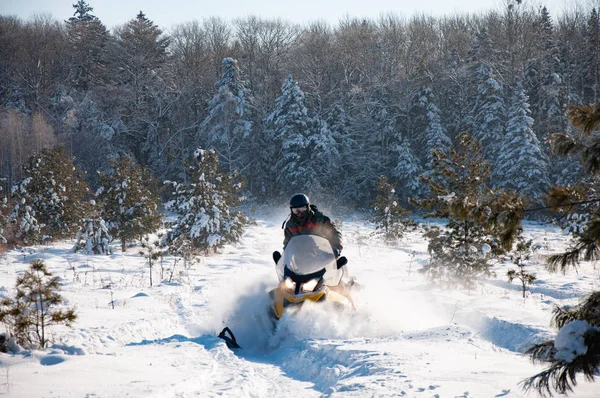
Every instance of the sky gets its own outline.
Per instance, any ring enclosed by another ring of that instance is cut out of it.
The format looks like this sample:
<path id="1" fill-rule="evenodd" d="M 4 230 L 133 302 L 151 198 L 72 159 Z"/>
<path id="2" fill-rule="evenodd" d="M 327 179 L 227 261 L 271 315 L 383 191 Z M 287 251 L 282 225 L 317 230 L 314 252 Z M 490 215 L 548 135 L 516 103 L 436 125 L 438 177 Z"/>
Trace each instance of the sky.
<path id="1" fill-rule="evenodd" d="M 93 12 L 109 29 L 122 24 L 133 18 L 141 10 L 152 20 L 163 29 L 167 29 L 176 24 L 212 16 L 217 16 L 229 20 L 250 15 L 254 15 L 266 18 L 280 18 L 300 24 L 318 20 L 334 25 L 346 16 L 355 17 L 365 17 L 374 19 L 383 14 L 391 12 L 408 17 L 422 13 L 435 16 L 483 12 L 493 9 L 501 9 L 506 0 L 376 0 L 305 0 L 296 2 L 277 0 L 261 0 L 257 1 L 239 0 L 220 1 L 210 0 L 90 0 L 89 4 L 94 8 Z M 23 19 L 28 19 L 35 13 L 49 13 L 55 18 L 65 20 L 72 16 L 73 12 L 72 6 L 77 0 L 0 0 L 0 15 L 16 15 Z M 573 0 L 524 0 L 529 4 L 535 5 L 544 3 L 554 16 L 573 3 Z M 596 0 L 578 0 L 583 3 Z"/>

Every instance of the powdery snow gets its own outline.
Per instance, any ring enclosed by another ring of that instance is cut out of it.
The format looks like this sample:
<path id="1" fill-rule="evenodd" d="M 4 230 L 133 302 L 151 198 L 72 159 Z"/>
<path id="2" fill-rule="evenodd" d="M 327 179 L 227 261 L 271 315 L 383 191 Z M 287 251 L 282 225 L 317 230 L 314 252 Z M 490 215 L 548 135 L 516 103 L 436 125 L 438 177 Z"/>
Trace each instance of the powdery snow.
<path id="1" fill-rule="evenodd" d="M 34 258 L 41 258 L 61 280 L 63 295 L 71 306 L 75 306 L 80 317 L 72 329 L 56 326 L 52 331 L 55 345 L 44 350 L 0 355 L 0 394 L 11 397 L 216 397 L 276 397 L 285 396 L 378 397 L 395 396 L 418 397 L 525 397 L 518 382 L 544 369 L 520 353 L 529 345 L 556 333 L 549 326 L 553 305 L 575 305 L 583 295 L 600 288 L 599 270 L 585 263 L 578 273 L 549 274 L 541 267 L 530 267 L 538 277 L 523 300 L 519 284 L 510 284 L 505 276 L 510 264 L 496 266 L 497 277 L 484 281 L 474 290 L 445 290 L 429 283 L 416 271 L 428 261 L 426 242 L 417 231 L 410 234 L 395 248 L 372 237 L 373 226 L 358 217 L 344 219 L 342 230 L 350 274 L 356 276 L 363 289 L 355 293 L 357 312 L 335 313 L 325 305 L 305 305 L 297 314 L 287 313 L 273 331 L 265 311 L 269 304 L 266 292 L 278 282 L 270 253 L 282 249 L 283 235 L 280 224 L 287 214 L 272 216 L 252 214 L 257 224 L 250 226 L 238 245 L 225 247 L 220 253 L 199 259 L 187 272 L 178 261 L 172 280 L 168 282 L 173 258 L 163 260 L 163 281 L 150 289 L 148 269 L 135 246 L 122 253 L 116 242 L 114 255 L 93 255 L 70 252 L 74 242 L 64 242 L 23 251 L 13 250 L 0 259 L 0 295 L 13 295 L 15 280 Z M 526 234 L 541 246 L 535 261 L 566 246 L 566 237 L 557 230 L 529 223 Z M 232 353 L 216 335 L 225 326 L 231 327 L 243 349 Z M 598 386 L 581 380 L 572 397 L 598 397 Z M 585 325 L 574 325 L 561 333 L 581 335 Z M 557 345 L 580 354 L 582 347 L 570 345 L 577 339 L 560 346 L 560 334 Z M 154 266 L 154 280 L 160 280 L 161 264 Z"/>
<path id="2" fill-rule="evenodd" d="M 568 323 L 561 328 L 554 340 L 554 346 L 557 351 L 554 355 L 555 359 L 570 363 L 579 356 L 587 353 L 588 347 L 585 345 L 584 338 L 585 333 L 594 329 L 588 322 L 581 320 L 577 320 Z"/>

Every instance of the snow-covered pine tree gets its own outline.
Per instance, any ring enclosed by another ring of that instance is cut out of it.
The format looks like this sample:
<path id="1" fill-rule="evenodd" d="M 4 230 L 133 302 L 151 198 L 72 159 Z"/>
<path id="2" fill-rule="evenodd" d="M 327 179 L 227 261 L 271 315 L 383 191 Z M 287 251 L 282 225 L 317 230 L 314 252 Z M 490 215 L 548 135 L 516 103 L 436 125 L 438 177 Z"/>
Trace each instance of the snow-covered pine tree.
<path id="1" fill-rule="evenodd" d="M 179 215 L 166 237 L 167 244 L 188 239 L 191 243 L 195 250 L 207 252 L 211 250 L 216 250 L 226 244 L 238 242 L 248 222 L 246 215 L 237 209 L 244 199 L 241 195 L 244 182 L 239 180 L 236 173 L 225 173 L 220 171 L 218 154 L 213 150 L 204 150 L 199 148 L 195 151 L 193 159 L 188 166 L 189 184 L 166 181 L 173 187 L 173 199 L 166 203 L 165 207 Z"/>
<path id="2" fill-rule="evenodd" d="M 417 225 L 407 217 L 412 213 L 402 207 L 398 202 L 398 198 L 395 190 L 392 185 L 388 183 L 387 177 L 381 175 L 376 182 L 377 188 L 377 196 L 375 201 L 371 207 L 373 211 L 372 221 L 376 224 L 376 233 L 382 235 L 386 241 L 392 243 L 402 238 L 404 234 L 410 227 Z"/>
<path id="3" fill-rule="evenodd" d="M 0 184 L 0 244 L 5 244 L 8 242 L 4 236 L 4 231 L 7 226 L 9 222 L 8 205 L 8 198 L 2 194 L 3 188 Z M 0 183 L 3 181 L 0 179 Z M 1 248 L 0 252 L 2 252 Z"/>
<path id="4" fill-rule="evenodd" d="M 397 154 L 397 164 L 393 171 L 393 176 L 399 183 L 402 188 L 401 193 L 399 196 L 402 200 L 406 201 L 410 198 L 419 198 L 425 191 L 419 177 L 422 173 L 422 168 L 419 160 L 413 153 L 409 140 L 405 138 L 391 149 Z"/>
<path id="5" fill-rule="evenodd" d="M 311 168 L 315 170 L 317 184 L 310 187 L 312 193 L 318 197 L 323 198 L 327 196 L 330 198 L 334 189 L 339 189 L 339 179 L 338 179 L 340 168 L 340 155 L 338 149 L 338 143 L 335 139 L 335 134 L 330 129 L 326 121 L 316 117 L 313 121 L 313 133 L 309 138 L 311 142 L 312 152 Z"/>
<path id="6" fill-rule="evenodd" d="M 309 116 L 305 103 L 305 97 L 297 82 L 289 75 L 282 84 L 281 94 L 275 101 L 275 108 L 265 121 L 272 127 L 275 140 L 281 143 L 281 157 L 275 163 L 277 177 L 276 177 L 281 193 L 293 191 L 309 190 L 313 187 L 317 187 L 319 183 L 317 174 L 312 165 L 313 146 L 311 142 L 312 128 L 315 124 Z"/>
<path id="7" fill-rule="evenodd" d="M 22 198 L 16 202 L 15 200 L 9 219 L 9 223 L 16 224 L 15 233 L 15 238 L 21 240 L 26 245 L 32 245 L 40 242 L 42 238 L 41 232 L 41 228 L 44 225 L 40 225 L 36 217 L 36 212 L 27 202 L 27 198 Z M 21 192 L 22 195 L 26 194 L 25 188 L 27 184 L 23 184 L 27 180 L 23 180 L 20 185 L 23 189 Z M 14 186 L 11 194 L 15 195 Z"/>
<path id="8" fill-rule="evenodd" d="M 389 104 L 388 93 L 382 92 L 373 93 L 373 97 L 369 97 L 361 93 L 350 104 L 347 110 L 350 121 L 350 140 L 341 143 L 342 153 L 342 163 L 344 171 L 343 186 L 343 196 L 359 203 L 371 203 L 376 197 L 376 180 L 381 175 L 389 175 L 394 160 L 393 145 L 394 141 L 398 135 L 397 127 L 399 114 L 396 106 Z"/>
<path id="9" fill-rule="evenodd" d="M 112 254 L 112 251 L 109 245 L 112 240 L 105 222 L 102 218 L 87 218 L 83 220 L 81 229 L 76 236 L 76 243 L 73 249 L 75 252 L 80 251 L 86 254 Z"/>
<path id="10" fill-rule="evenodd" d="M 483 156 L 491 163 L 495 165 L 499 150 L 498 145 L 504 135 L 506 112 L 504 101 L 502 94 L 503 89 L 496 77 L 491 62 L 483 61 L 476 66 L 474 79 L 477 83 L 477 89 L 474 107 L 472 113 L 472 125 L 471 130 L 473 137 L 481 143 Z"/>
<path id="11" fill-rule="evenodd" d="M 36 240 L 35 236 L 41 231 L 48 239 L 57 239 L 72 236 L 79 230 L 80 223 L 88 211 L 87 204 L 84 200 L 88 190 L 83 174 L 66 152 L 64 147 L 56 147 L 52 149 L 43 149 L 39 155 L 32 156 L 24 167 L 25 178 L 16 186 L 12 188 L 12 196 L 16 199 L 11 219 L 19 224 L 18 237 L 31 244 Z"/>
<path id="12" fill-rule="evenodd" d="M 355 160 L 355 152 L 357 152 L 357 144 L 353 136 L 351 129 L 351 122 L 346 112 L 341 100 L 337 100 L 326 113 L 325 120 L 334 141 L 339 163 L 336 165 L 337 167 L 329 171 L 329 177 L 333 182 L 331 189 L 331 193 L 340 197 L 344 192 L 348 192 L 347 185 L 351 175 L 351 167 L 356 167 Z"/>
<path id="13" fill-rule="evenodd" d="M 433 159 L 433 151 L 436 150 L 446 151 L 453 145 L 445 130 L 441 122 L 439 109 L 437 107 L 433 102 L 432 93 L 431 89 L 426 89 L 423 93 L 423 98 L 427 98 L 426 103 L 423 103 L 427 121 L 427 125 L 424 136 L 426 140 L 425 145 L 427 168 L 431 167 Z"/>
<path id="14" fill-rule="evenodd" d="M 523 204 L 519 198 L 507 193 L 496 194 L 484 185 L 490 174 L 490 165 L 481 155 L 479 142 L 467 134 L 461 134 L 457 139 L 456 145 L 447 153 L 435 150 L 432 173 L 421 178 L 428 185 L 432 195 L 428 198 L 419 200 L 418 204 L 433 211 L 429 216 L 444 218 L 448 220 L 445 230 L 435 227 L 430 227 L 424 235 L 429 241 L 428 249 L 432 257 L 430 262 L 421 269 L 430 279 L 453 285 L 459 285 L 471 288 L 477 276 L 491 275 L 489 258 L 485 254 L 484 248 L 490 247 L 497 253 L 510 248 L 520 225 L 520 215 L 513 209 L 522 208 Z"/>
<path id="15" fill-rule="evenodd" d="M 123 152 L 134 154 L 134 158 L 141 164 L 150 166 L 153 171 L 160 173 L 165 169 L 165 159 L 160 156 L 165 137 L 170 129 L 169 116 L 172 111 L 172 103 L 170 87 L 163 78 L 162 68 L 168 60 L 167 48 L 169 44 L 169 39 L 156 24 L 140 11 L 135 18 L 115 30 L 115 39 L 111 54 L 111 60 L 115 72 L 112 76 L 120 90 L 118 108 L 122 121 L 126 127 L 115 139 Z"/>
<path id="16" fill-rule="evenodd" d="M 252 107 L 250 93 L 240 75 L 240 71 L 237 60 L 230 58 L 223 58 L 221 66 L 221 79 L 215 84 L 217 92 L 208 103 L 208 115 L 202 123 L 199 129 L 199 138 L 196 145 L 215 149 L 220 154 L 220 162 L 224 170 L 231 172 L 235 170 L 244 171 L 249 164 L 253 155 L 249 150 L 249 144 L 252 133 L 252 124 L 251 119 Z"/>
<path id="17" fill-rule="evenodd" d="M 534 121 L 530 116 L 528 100 L 520 81 L 515 88 L 509 113 L 506 134 L 502 139 L 498 153 L 494 173 L 497 186 L 518 192 L 524 198 L 533 202 L 539 202 L 550 187 L 548 172 L 548 161 L 532 128 Z"/>
<path id="18" fill-rule="evenodd" d="M 119 136 L 126 128 L 121 121 L 112 119 L 119 117 L 114 115 L 108 116 L 101 108 L 102 103 L 92 95 L 88 95 L 80 101 L 74 104 L 73 108 L 69 110 L 64 126 L 71 129 L 73 154 L 78 159 L 78 163 L 87 174 L 89 184 L 93 186 L 97 185 L 97 170 L 105 170 L 107 166 L 106 159 L 119 151 L 115 147 L 115 142 Z"/>
<path id="19" fill-rule="evenodd" d="M 84 0 L 79 0 L 72 6 L 75 10 L 74 15 L 66 21 L 67 37 L 68 42 L 71 51 L 69 53 L 72 57 L 70 65 L 69 82 L 77 89 L 85 93 L 94 86 L 103 82 L 106 77 L 108 59 L 106 49 L 110 38 L 108 30 L 97 17 L 92 14 L 93 8 Z"/>
<path id="20" fill-rule="evenodd" d="M 245 174 L 248 176 L 248 187 L 250 192 L 256 197 L 262 200 L 269 200 L 273 198 L 273 194 L 277 192 L 277 185 L 276 181 L 278 173 L 275 166 L 275 161 L 281 157 L 281 142 L 277 140 L 274 134 L 273 126 L 270 126 L 263 122 L 260 127 L 256 128 L 251 139 L 251 149 L 253 153 L 253 160 L 252 165 Z"/>
<path id="21" fill-rule="evenodd" d="M 596 103 L 600 101 L 600 51 L 597 50 L 600 48 L 600 14 L 598 8 L 592 8 L 588 20 L 585 36 L 584 51 L 583 56 L 585 57 L 583 66 L 584 70 L 583 91 L 582 103 Z"/>
<path id="22" fill-rule="evenodd" d="M 540 93 L 538 113 L 532 113 L 536 123 L 537 127 L 536 135 L 541 142 L 545 142 L 549 135 L 558 132 L 564 131 L 567 125 L 567 119 L 564 112 L 564 83 L 560 73 L 562 66 L 559 47 L 556 42 L 552 20 L 550 15 L 546 7 L 542 7 L 540 19 L 540 40 L 541 49 L 539 78 L 540 86 Z"/>
<path id="23" fill-rule="evenodd" d="M 449 138 L 452 139 L 462 132 L 468 130 L 469 113 L 469 104 L 475 90 L 470 81 L 469 71 L 467 65 L 457 50 L 453 49 L 448 56 L 446 62 L 448 66 L 442 71 L 442 75 L 439 78 L 439 84 L 436 88 L 436 103 L 442 111 L 441 118 L 444 122 Z"/>
<path id="24" fill-rule="evenodd" d="M 414 79 L 418 86 L 413 95 L 412 102 L 409 114 L 411 126 L 411 135 L 422 150 L 419 154 L 422 158 L 425 165 L 426 173 L 431 167 L 434 150 L 440 150 L 446 152 L 452 145 L 451 139 L 447 136 L 446 131 L 442 124 L 439 110 L 435 103 L 435 99 L 433 91 L 430 86 L 431 84 L 431 73 L 422 65 L 418 76 Z"/>
<path id="25" fill-rule="evenodd" d="M 559 329 L 556 338 L 534 345 L 526 351 L 534 362 L 549 363 L 548 368 L 524 381 L 524 388 L 537 390 L 538 392 L 552 394 L 552 390 L 562 394 L 572 391 L 577 382 L 576 377 L 580 372 L 589 380 L 594 380 L 600 370 L 600 291 L 594 291 L 575 307 L 555 308 L 552 324 Z M 584 106 L 568 106 L 568 113 L 574 125 L 582 129 L 585 136 L 577 138 L 561 133 L 554 134 L 551 138 L 552 146 L 558 154 L 565 156 L 570 154 L 577 155 L 586 170 L 596 182 L 600 171 L 600 138 L 595 133 L 600 126 L 600 103 Z M 560 270 L 565 272 L 568 266 L 576 267 L 581 260 L 590 261 L 600 258 L 600 208 L 596 205 L 591 208 L 590 216 L 582 231 L 574 233 L 575 243 L 564 252 L 551 256 L 548 260 L 548 269 L 552 271 Z M 551 195 L 559 205 L 568 205 L 577 200 L 569 189 L 554 189 Z M 575 342 L 582 348 L 575 351 L 571 348 Z M 592 201 L 596 204 L 598 199 L 596 196 Z"/>
<path id="26" fill-rule="evenodd" d="M 120 158 L 112 157 L 108 159 L 112 171 L 107 173 L 99 172 L 99 188 L 96 194 L 99 200 L 101 208 L 100 215 L 105 221 L 110 234 L 114 237 L 120 239 L 122 251 L 126 252 L 127 242 L 157 230 L 160 226 L 162 217 L 159 207 L 158 183 L 147 170 L 143 169 L 129 156 L 121 156 Z"/>

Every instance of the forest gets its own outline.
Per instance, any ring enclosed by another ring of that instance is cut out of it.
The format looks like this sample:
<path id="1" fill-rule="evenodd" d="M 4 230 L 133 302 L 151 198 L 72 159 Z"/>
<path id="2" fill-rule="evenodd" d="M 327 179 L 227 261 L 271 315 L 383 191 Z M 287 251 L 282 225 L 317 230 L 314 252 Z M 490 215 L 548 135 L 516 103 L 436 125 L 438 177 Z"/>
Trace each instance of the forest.
<path id="1" fill-rule="evenodd" d="M 434 149 L 450 148 L 461 133 L 468 132 L 481 143 L 483 154 L 492 167 L 488 187 L 515 190 L 532 203 L 540 202 L 552 185 L 567 185 L 582 178 L 579 162 L 553 155 L 547 138 L 555 132 L 575 133 L 565 112 L 567 104 L 597 103 L 600 92 L 600 19 L 597 8 L 573 7 L 557 17 L 549 10 L 510 0 L 501 8 L 483 14 L 434 17 L 420 14 L 409 18 L 388 14 L 376 20 L 346 18 L 333 27 L 321 21 L 303 25 L 253 16 L 231 21 L 204 15 L 163 31 L 142 11 L 111 31 L 95 16 L 92 4 L 82 0 L 73 6 L 73 17 L 61 22 L 43 14 L 26 21 L 8 15 L 0 16 L 0 175 L 6 193 L 24 177 L 23 164 L 42 149 L 62 145 L 83 171 L 91 187 L 98 188 L 98 173 L 110 170 L 109 157 L 127 155 L 161 181 L 188 181 L 186 163 L 198 148 L 216 150 L 222 169 L 244 178 L 247 197 L 263 201 L 305 190 L 316 198 L 345 203 L 355 208 L 368 208 L 376 196 L 378 177 L 385 176 L 397 189 L 403 202 L 427 193 L 419 177 L 431 172 Z"/>

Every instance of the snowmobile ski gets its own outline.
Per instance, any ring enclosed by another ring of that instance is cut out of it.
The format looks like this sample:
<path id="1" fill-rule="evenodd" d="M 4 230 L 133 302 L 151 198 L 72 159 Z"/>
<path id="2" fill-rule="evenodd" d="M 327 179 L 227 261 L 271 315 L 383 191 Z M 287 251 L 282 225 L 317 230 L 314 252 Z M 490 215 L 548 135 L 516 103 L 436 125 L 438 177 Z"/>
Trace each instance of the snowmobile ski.
<path id="1" fill-rule="evenodd" d="M 235 337 L 231 330 L 227 327 L 226 327 L 219 333 L 218 337 L 224 340 L 228 348 L 233 349 L 240 349 L 242 348 L 238 345 Z"/>

